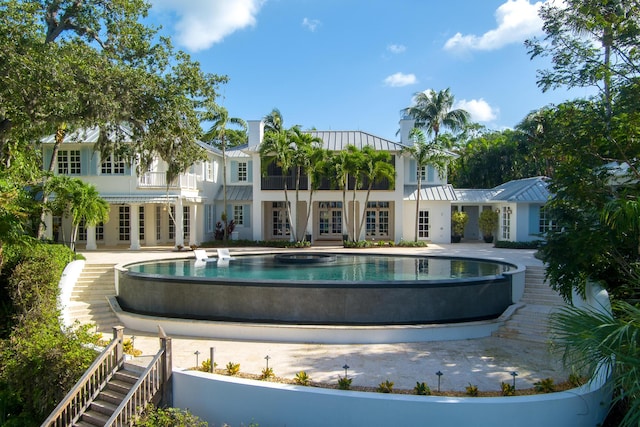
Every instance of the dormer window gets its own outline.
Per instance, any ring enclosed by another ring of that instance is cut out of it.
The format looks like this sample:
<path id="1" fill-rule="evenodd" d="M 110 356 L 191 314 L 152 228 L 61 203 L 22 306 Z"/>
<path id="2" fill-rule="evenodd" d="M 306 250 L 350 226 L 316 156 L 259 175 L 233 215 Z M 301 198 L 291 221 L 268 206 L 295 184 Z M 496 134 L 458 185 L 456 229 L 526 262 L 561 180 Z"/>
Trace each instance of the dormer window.
<path id="1" fill-rule="evenodd" d="M 241 182 L 247 182 L 248 180 L 248 167 L 247 162 L 238 162 L 238 181 Z"/>
<path id="2" fill-rule="evenodd" d="M 101 167 L 101 174 L 106 175 L 125 175 L 125 163 L 121 156 L 115 154 L 111 154 L 102 162 Z"/>
<path id="3" fill-rule="evenodd" d="M 58 157 L 57 161 L 58 165 L 58 174 L 65 175 L 81 175 L 81 163 L 80 150 L 60 150 L 58 153 Z"/>

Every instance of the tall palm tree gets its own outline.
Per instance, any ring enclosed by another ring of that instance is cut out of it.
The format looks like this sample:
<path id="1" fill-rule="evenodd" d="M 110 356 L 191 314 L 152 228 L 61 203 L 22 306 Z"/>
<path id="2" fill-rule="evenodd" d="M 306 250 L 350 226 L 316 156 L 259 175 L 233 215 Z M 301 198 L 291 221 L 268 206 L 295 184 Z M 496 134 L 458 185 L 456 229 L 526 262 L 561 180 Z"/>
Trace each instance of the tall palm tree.
<path id="1" fill-rule="evenodd" d="M 226 156 L 227 136 L 228 126 L 231 125 L 241 127 L 243 131 L 247 131 L 247 124 L 242 118 L 229 117 L 228 111 L 223 107 L 217 105 L 212 118 L 213 123 L 209 129 L 205 134 L 203 138 L 205 142 L 211 142 L 222 150 L 223 172 L 223 212 L 222 219 L 224 223 L 224 231 L 223 240 L 227 240 L 228 236 L 228 222 L 227 191 L 227 161 Z"/>
<path id="2" fill-rule="evenodd" d="M 357 229 L 357 236 L 360 237 L 366 216 L 366 210 L 372 188 L 375 183 L 386 179 L 392 188 L 395 183 L 395 169 L 391 162 L 391 156 L 389 152 L 376 150 L 370 146 L 365 146 L 362 148 L 363 160 L 361 167 L 361 172 L 365 181 L 368 182 L 367 191 L 361 218 L 360 223 Z"/>
<path id="3" fill-rule="evenodd" d="M 287 216 L 290 227 L 293 240 L 297 241 L 296 231 L 288 196 L 288 175 L 294 165 L 294 148 L 290 136 L 290 132 L 286 130 L 272 131 L 266 133 L 259 149 L 260 154 L 262 171 L 266 173 L 268 166 L 274 164 L 281 169 L 283 177 L 283 184 Z"/>
<path id="4" fill-rule="evenodd" d="M 414 94 L 414 104 L 408 107 L 403 110 L 404 114 L 415 120 L 415 127 L 425 129 L 428 134 L 433 134 L 436 141 L 441 131 L 447 128 L 453 131 L 461 130 L 470 120 L 470 116 L 468 112 L 462 109 L 453 109 L 454 97 L 451 93 L 449 88 L 437 92 L 432 89 L 422 92 L 418 92 Z"/>
<path id="5" fill-rule="evenodd" d="M 273 108 L 269 114 L 265 115 L 263 119 L 264 123 L 264 130 L 265 134 L 269 132 L 279 132 L 284 130 L 284 120 L 281 113 L 278 108 Z"/>
<path id="6" fill-rule="evenodd" d="M 321 147 L 322 142 L 321 138 L 314 136 L 307 132 L 302 131 L 299 126 L 295 126 L 289 130 L 290 141 L 292 142 L 293 154 L 292 165 L 295 169 L 295 206 L 298 207 L 300 183 L 303 172 L 309 174 L 309 170 L 312 165 L 312 160 L 311 156 L 314 149 Z M 302 232 L 304 233 L 307 223 L 305 223 Z M 301 230 L 295 230 L 297 234 Z M 309 190 L 311 190 L 310 186 L 309 182 Z"/>
<path id="7" fill-rule="evenodd" d="M 312 146 L 308 151 L 307 157 L 309 161 L 306 170 L 308 178 L 309 198 L 309 202 L 307 209 L 304 225 L 301 229 L 306 231 L 312 209 L 313 196 L 315 192 L 320 186 L 325 177 L 329 176 L 332 152 L 321 147 Z"/>
<path id="8" fill-rule="evenodd" d="M 443 176 L 446 170 L 446 165 L 449 157 L 444 153 L 443 148 L 438 143 L 436 138 L 431 142 L 427 143 L 425 135 L 420 129 L 414 128 L 410 133 L 410 138 L 414 142 L 403 150 L 416 162 L 417 186 L 415 220 L 415 228 L 414 241 L 417 242 L 418 240 L 420 201 L 422 181 L 422 170 L 429 165 L 435 167 L 439 174 Z"/>

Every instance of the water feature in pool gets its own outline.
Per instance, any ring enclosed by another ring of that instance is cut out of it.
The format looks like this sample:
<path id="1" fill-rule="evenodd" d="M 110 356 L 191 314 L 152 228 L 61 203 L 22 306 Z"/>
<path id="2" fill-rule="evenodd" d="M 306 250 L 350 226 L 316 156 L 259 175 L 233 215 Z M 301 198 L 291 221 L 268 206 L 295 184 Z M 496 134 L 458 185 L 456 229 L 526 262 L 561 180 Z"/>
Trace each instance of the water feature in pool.
<path id="1" fill-rule="evenodd" d="M 262 323 L 353 325 L 371 325 L 447 323 L 496 318 L 512 303 L 513 289 L 511 271 L 515 266 L 501 262 L 473 259 L 434 257 L 301 253 L 286 255 L 241 256 L 221 264 L 214 261 L 205 263 L 182 259 L 165 262 L 132 264 L 118 271 L 118 300 L 123 310 L 157 316 L 224 321 Z"/>
<path id="2" fill-rule="evenodd" d="M 127 267 L 130 272 L 158 276 L 236 280 L 250 283 L 255 280 L 266 281 L 331 281 L 368 283 L 375 282 L 386 282 L 389 286 L 397 282 L 412 281 L 425 281 L 424 282 L 482 277 L 499 275 L 513 268 L 512 265 L 473 259 L 440 258 L 434 257 L 408 257 L 376 255 L 297 254 L 293 255 L 274 255 L 242 256 L 220 266 L 216 261 L 199 263 L 192 259 L 135 264 Z"/>

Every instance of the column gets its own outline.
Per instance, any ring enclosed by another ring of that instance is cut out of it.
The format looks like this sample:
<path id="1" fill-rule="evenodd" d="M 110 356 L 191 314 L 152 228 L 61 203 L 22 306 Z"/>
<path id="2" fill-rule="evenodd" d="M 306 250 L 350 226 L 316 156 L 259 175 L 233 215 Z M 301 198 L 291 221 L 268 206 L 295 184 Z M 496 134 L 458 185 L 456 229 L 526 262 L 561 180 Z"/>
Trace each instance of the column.
<path id="1" fill-rule="evenodd" d="M 45 230 L 44 237 L 47 239 L 52 239 L 54 238 L 53 227 L 53 218 L 51 214 L 52 213 L 46 213 L 44 219 L 45 226 Z"/>
<path id="2" fill-rule="evenodd" d="M 198 204 L 190 205 L 190 227 L 189 246 L 198 245 L 199 227 L 199 221 L 197 213 Z"/>
<path id="3" fill-rule="evenodd" d="M 130 204 L 129 214 L 130 216 L 130 250 L 140 250 L 139 225 L 139 204 Z"/>
<path id="4" fill-rule="evenodd" d="M 96 237 L 96 226 L 94 225 L 90 225 L 86 227 L 86 250 L 96 250 L 97 248 Z"/>
<path id="5" fill-rule="evenodd" d="M 184 230 L 183 211 L 183 207 L 182 198 L 177 198 L 175 205 L 175 243 L 176 247 L 184 247 Z"/>

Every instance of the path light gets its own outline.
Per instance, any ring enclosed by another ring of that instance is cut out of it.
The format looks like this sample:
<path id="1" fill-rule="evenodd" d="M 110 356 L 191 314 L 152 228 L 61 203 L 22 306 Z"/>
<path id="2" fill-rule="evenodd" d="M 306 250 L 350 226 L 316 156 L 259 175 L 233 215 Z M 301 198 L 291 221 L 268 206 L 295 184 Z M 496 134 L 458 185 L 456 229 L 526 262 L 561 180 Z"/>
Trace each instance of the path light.
<path id="1" fill-rule="evenodd" d="M 215 347 L 210 347 L 210 362 L 211 360 L 210 367 L 210 372 L 213 373 L 215 364 L 214 359 L 215 351 Z"/>
<path id="2" fill-rule="evenodd" d="M 199 359 L 198 359 L 200 352 L 197 350 L 193 353 L 196 357 L 196 367 L 200 366 L 199 365 Z"/>
<path id="3" fill-rule="evenodd" d="M 266 361 L 266 371 L 270 370 L 269 369 L 269 364 L 270 356 L 268 355 L 264 358 Z"/>
<path id="4" fill-rule="evenodd" d="M 512 371 L 510 374 L 513 378 L 513 387 L 515 391 L 515 386 L 516 376 L 518 376 L 518 373 L 516 371 Z"/>
<path id="5" fill-rule="evenodd" d="M 350 367 L 346 364 L 342 367 L 345 371 L 345 378 L 348 378 L 348 370 Z"/>
<path id="6" fill-rule="evenodd" d="M 438 389 L 437 387 L 438 392 L 440 392 L 441 378 L 441 376 L 444 374 L 440 371 L 439 371 L 435 373 L 438 377 Z"/>
<path id="7" fill-rule="evenodd" d="M 135 342 L 136 336 L 134 335 L 132 335 L 130 339 L 131 339 L 132 345 L 132 350 L 135 349 Z"/>

